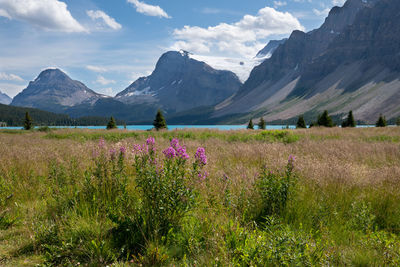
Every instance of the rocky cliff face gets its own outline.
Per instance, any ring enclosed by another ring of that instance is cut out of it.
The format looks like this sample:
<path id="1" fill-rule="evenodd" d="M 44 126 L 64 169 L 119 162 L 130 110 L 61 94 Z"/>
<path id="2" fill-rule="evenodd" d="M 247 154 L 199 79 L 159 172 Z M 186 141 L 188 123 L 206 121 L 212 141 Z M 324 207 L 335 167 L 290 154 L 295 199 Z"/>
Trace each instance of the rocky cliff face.
<path id="1" fill-rule="evenodd" d="M 11 103 L 12 101 L 12 100 L 7 94 L 3 93 L 0 90 L 0 104 L 4 104 L 7 105 Z"/>
<path id="2" fill-rule="evenodd" d="M 274 52 L 279 46 L 280 45 L 286 42 L 287 38 L 285 38 L 281 40 L 273 40 L 269 41 L 267 45 L 261 50 L 257 53 L 256 58 L 270 58 Z"/>
<path id="3" fill-rule="evenodd" d="M 400 1 L 394 0 L 348 0 L 342 8 L 334 7 L 325 22 L 319 29 L 306 33 L 295 30 L 286 42 L 278 47 L 270 59 L 265 60 L 262 64 L 254 69 L 248 80 L 232 100 L 226 101 L 217 107 L 213 117 L 246 113 L 259 114 L 268 120 L 289 119 L 303 113 L 320 111 L 326 109 L 335 114 L 345 113 L 352 109 L 359 119 L 371 122 L 375 121 L 375 116 L 371 117 L 374 113 L 383 113 L 389 117 L 400 115 L 400 110 L 394 106 L 400 106 L 399 89 L 399 57 L 400 53 L 399 28 Z"/>
<path id="4" fill-rule="evenodd" d="M 123 91 L 116 96 L 116 100 L 121 101 L 127 104 L 149 104 L 158 106 L 170 113 L 177 112 L 203 106 L 210 106 L 218 103 L 236 93 L 241 84 L 238 78 L 234 73 L 227 71 L 215 70 L 203 62 L 192 59 L 187 52 L 181 51 L 179 52 L 168 52 L 162 55 L 158 62 L 154 71 L 150 76 L 141 78 L 136 81 Z"/>
<path id="5" fill-rule="evenodd" d="M 96 93 L 87 87 L 82 83 L 78 81 L 74 81 L 59 69 L 49 69 L 40 73 L 40 74 L 34 81 L 30 82 L 27 88 L 25 89 L 14 98 L 11 105 L 18 106 L 39 108 L 39 109 L 56 112 L 63 112 L 66 108 L 85 103 L 93 103 L 104 96 Z"/>

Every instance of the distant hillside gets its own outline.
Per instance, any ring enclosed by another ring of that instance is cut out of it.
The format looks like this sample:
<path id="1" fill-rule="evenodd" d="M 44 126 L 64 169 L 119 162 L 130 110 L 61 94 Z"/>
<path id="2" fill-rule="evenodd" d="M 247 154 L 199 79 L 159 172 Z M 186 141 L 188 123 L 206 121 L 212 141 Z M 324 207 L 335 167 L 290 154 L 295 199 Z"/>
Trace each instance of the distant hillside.
<path id="1" fill-rule="evenodd" d="M 33 108 L 16 107 L 0 104 L 0 122 L 6 122 L 8 126 L 22 126 L 26 111 L 27 113 L 28 111 L 33 120 L 35 126 L 86 126 L 88 125 L 93 126 L 105 126 L 110 118 L 102 117 L 81 117 L 76 119 L 72 118 L 68 115 L 62 114 L 58 114 L 37 109 Z M 118 120 L 116 122 L 120 125 L 124 124 L 124 121 Z"/>
<path id="2" fill-rule="evenodd" d="M 73 80 L 67 75 L 59 69 L 48 69 L 41 72 L 37 78 L 29 83 L 28 87 L 16 96 L 14 98 L 11 104 L 14 106 L 38 108 L 43 110 L 60 113 L 65 113 L 65 110 L 70 107 L 85 103 L 90 105 L 94 103 L 99 99 L 108 97 L 95 92 L 87 87 L 81 82 Z"/>
<path id="3" fill-rule="evenodd" d="M 5 104 L 7 105 L 11 103 L 12 102 L 12 98 L 10 98 L 7 94 L 3 93 L 0 90 L 0 104 Z"/>

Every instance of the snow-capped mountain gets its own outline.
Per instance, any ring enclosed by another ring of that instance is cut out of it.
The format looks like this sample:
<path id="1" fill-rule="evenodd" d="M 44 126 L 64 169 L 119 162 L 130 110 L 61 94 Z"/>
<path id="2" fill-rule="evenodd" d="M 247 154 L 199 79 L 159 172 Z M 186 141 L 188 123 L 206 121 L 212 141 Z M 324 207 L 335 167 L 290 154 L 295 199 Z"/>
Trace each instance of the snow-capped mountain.
<path id="1" fill-rule="evenodd" d="M 241 85 L 241 82 L 235 74 L 229 71 L 217 70 L 203 62 L 196 60 L 190 56 L 188 52 L 183 51 L 177 52 L 173 50 L 162 55 L 158 61 L 154 71 L 150 76 L 140 78 L 123 91 L 116 95 L 115 99 L 128 104 L 142 104 L 144 103 L 158 106 L 169 112 L 178 112 L 202 106 L 212 106 L 235 94 Z"/>

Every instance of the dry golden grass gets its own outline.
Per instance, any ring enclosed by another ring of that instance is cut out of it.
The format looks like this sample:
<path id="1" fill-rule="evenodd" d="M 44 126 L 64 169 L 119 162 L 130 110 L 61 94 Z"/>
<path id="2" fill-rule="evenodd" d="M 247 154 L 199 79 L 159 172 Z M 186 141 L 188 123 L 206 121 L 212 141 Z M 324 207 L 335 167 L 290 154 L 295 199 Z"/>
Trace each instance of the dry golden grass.
<path id="1" fill-rule="evenodd" d="M 228 132 L 204 130 L 193 130 L 173 131 L 166 135 L 162 132 L 139 132 L 137 136 L 119 139 L 115 142 L 106 142 L 109 147 L 127 146 L 130 150 L 135 143 L 143 143 L 148 135 L 156 136 L 157 149 L 161 150 L 167 147 L 171 136 L 188 133 L 187 138 L 180 138 L 182 143 L 187 147 L 189 155 L 194 155 L 196 148 L 200 146 L 205 147 L 209 163 L 205 168 L 210 174 L 207 182 L 213 185 L 214 193 L 222 194 L 225 188 L 224 177 L 229 177 L 231 187 L 238 192 L 243 188 L 252 186 L 260 170 L 260 166 L 265 165 L 272 170 L 281 170 L 286 166 L 289 155 L 296 156 L 296 173 L 302 183 L 312 183 L 322 187 L 334 186 L 338 190 L 345 188 L 375 188 L 384 186 L 388 193 L 400 195 L 400 127 L 349 129 L 334 128 L 330 129 L 320 128 L 290 131 L 292 135 L 299 137 L 295 142 L 281 142 L 277 140 L 270 142 L 252 140 L 240 141 L 228 141 L 233 139 L 222 139 L 220 135 L 257 135 L 259 131 L 232 131 Z M 98 136 L 110 134 L 128 133 L 124 131 L 74 130 L 56 130 L 55 134 L 64 138 L 51 137 L 48 133 L 33 132 L 18 134 L 0 133 L 0 175 L 13 182 L 13 201 L 22 207 L 24 221 L 15 229 L 0 232 L 0 266 L 5 258 L 11 259 L 7 264 L 23 265 L 26 256 L 16 256 L 15 249 L 23 245 L 33 235 L 30 224 L 41 205 L 41 196 L 46 194 L 46 188 L 41 187 L 41 180 L 49 174 L 49 162 L 54 161 L 70 168 L 75 168 L 77 172 L 82 172 L 90 166 L 93 148 L 98 142 L 97 137 L 92 140 L 87 136 Z M 33 255 L 27 261 L 33 263 L 38 261 L 37 256 Z M 10 234 L 15 234 L 15 238 L 10 238 Z M 86 138 L 79 138 L 80 134 Z"/>

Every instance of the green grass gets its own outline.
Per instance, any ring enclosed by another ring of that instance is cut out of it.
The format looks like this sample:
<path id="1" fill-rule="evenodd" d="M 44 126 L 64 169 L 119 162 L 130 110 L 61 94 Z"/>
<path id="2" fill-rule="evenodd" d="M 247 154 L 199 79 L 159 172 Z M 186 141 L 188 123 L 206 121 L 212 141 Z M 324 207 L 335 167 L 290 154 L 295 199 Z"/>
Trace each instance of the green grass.
<path id="1" fill-rule="evenodd" d="M 49 133 L 43 137 L 49 139 L 57 139 L 61 140 L 65 139 L 69 139 L 83 142 L 97 140 L 103 137 L 106 141 L 117 142 L 128 138 L 132 138 L 137 140 L 149 137 L 150 136 L 161 137 L 170 141 L 173 138 L 177 138 L 183 140 L 198 140 L 205 141 L 211 139 L 220 140 L 230 142 L 241 142 L 245 143 L 250 142 L 277 142 L 290 143 L 297 142 L 301 137 L 301 136 L 289 130 L 266 130 L 264 131 L 240 131 L 234 132 L 212 131 L 162 131 L 158 132 L 150 131 L 135 132 L 131 131 L 112 131 L 108 132 L 100 131 L 69 131 L 60 133 L 56 132 Z"/>
<path id="2" fill-rule="evenodd" d="M 60 130 L 48 132 L 33 131 L 28 135 L 11 132 L 0 135 L 0 250 L 0 266 L 146 266 L 400 266 L 400 193 L 398 135 L 399 128 L 377 129 L 314 129 L 306 130 L 250 131 L 227 131 L 187 130 L 154 132 L 150 131 Z M 167 162 L 162 152 L 173 138 L 177 138 L 185 145 L 190 158 L 185 164 L 180 161 Z M 156 138 L 156 154 L 131 154 L 132 144 L 143 144 L 150 135 Z M 198 147 L 204 147 L 208 158 L 207 166 L 196 165 L 194 155 Z M 119 156 L 120 146 L 126 146 L 128 153 L 124 158 Z M 288 155 L 296 155 L 293 170 L 288 162 Z M 107 140 L 104 149 L 97 146 L 101 137 Z M 207 178 L 199 178 L 198 174 L 204 175 L 207 171 Z M 114 148 L 117 154 L 110 154 Z"/>

